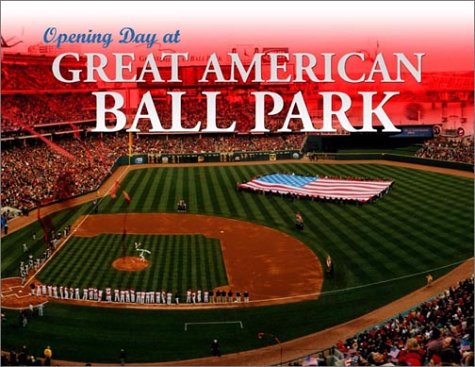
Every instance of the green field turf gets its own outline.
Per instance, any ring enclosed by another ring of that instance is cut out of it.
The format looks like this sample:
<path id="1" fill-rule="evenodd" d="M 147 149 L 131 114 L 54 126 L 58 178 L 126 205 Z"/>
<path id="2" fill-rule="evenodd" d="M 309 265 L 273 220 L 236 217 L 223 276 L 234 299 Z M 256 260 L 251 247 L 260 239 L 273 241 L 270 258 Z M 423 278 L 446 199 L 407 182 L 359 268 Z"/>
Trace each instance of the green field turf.
<path id="1" fill-rule="evenodd" d="M 68 242 L 66 247 L 53 258 L 40 273 L 38 277 L 43 284 L 57 284 L 80 289 L 92 287 L 103 289 L 110 287 L 114 289 L 134 289 L 138 291 L 177 291 L 184 296 L 187 289 L 209 289 L 228 284 L 219 240 L 211 239 L 201 235 L 141 235 L 129 234 L 124 248 L 121 235 L 101 235 L 93 237 L 74 237 Z M 141 248 L 149 250 L 151 254 L 145 255 L 149 263 L 148 268 L 138 272 L 126 272 L 117 270 L 112 267 L 113 260 L 125 256 L 138 256 L 134 246 L 134 242 L 141 242 Z"/>
<path id="2" fill-rule="evenodd" d="M 53 344 L 57 351 L 56 358 L 85 361 L 115 362 L 120 348 L 125 347 L 132 361 L 140 362 L 189 358 L 209 355 L 209 342 L 216 336 L 220 339 L 223 352 L 239 351 L 264 346 L 256 337 L 257 332 L 263 331 L 274 334 L 284 341 L 346 321 L 391 301 L 424 284 L 426 272 L 430 271 L 438 277 L 453 268 L 456 263 L 473 256 L 473 180 L 465 178 L 384 165 L 316 165 L 295 163 L 289 164 L 237 166 L 160 168 L 133 171 L 122 181 L 122 187 L 132 196 L 129 212 L 174 212 L 177 201 L 184 198 L 188 203 L 189 212 L 237 218 L 273 227 L 299 238 L 323 260 L 328 253 L 333 257 L 336 277 L 324 281 L 324 294 L 316 301 L 281 306 L 226 310 L 149 312 L 124 310 L 92 309 L 80 306 L 50 305 L 46 307 L 47 318 L 35 320 L 24 330 L 17 327 L 17 316 L 9 312 L 13 325 L 3 327 L 3 348 L 11 348 L 26 344 L 41 351 L 44 343 Z M 386 197 L 371 204 L 359 206 L 289 200 L 278 197 L 235 191 L 235 184 L 264 173 L 293 172 L 304 175 L 331 175 L 394 179 L 396 185 Z M 228 327 L 194 330 L 186 334 L 183 330 L 183 322 L 240 320 L 245 324 L 242 331 Z M 22 254 L 17 247 L 22 234 L 13 234 L 5 239 L 2 248 L 2 262 L 14 263 Z M 128 210 L 124 200 L 107 198 L 100 204 L 100 213 L 119 213 Z M 293 220 L 297 211 L 302 212 L 306 226 L 304 232 L 295 232 Z M 91 208 L 89 204 L 72 211 L 68 220 L 72 221 L 81 213 Z"/>

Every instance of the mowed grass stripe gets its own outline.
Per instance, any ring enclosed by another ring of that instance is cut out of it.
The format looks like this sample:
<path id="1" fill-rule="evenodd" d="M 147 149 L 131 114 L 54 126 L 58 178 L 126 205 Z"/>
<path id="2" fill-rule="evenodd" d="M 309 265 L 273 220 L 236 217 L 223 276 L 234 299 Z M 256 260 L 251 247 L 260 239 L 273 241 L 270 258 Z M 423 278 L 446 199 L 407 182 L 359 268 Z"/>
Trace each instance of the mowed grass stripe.
<path id="1" fill-rule="evenodd" d="M 397 257 L 393 257 L 392 263 L 400 265 L 404 270 L 409 260 L 414 271 L 420 265 L 420 260 L 428 263 L 433 263 L 436 257 L 432 252 L 422 251 L 418 248 L 411 246 L 406 243 L 406 239 L 399 229 L 402 224 L 394 215 L 390 215 L 384 211 L 387 206 L 381 205 L 377 207 L 365 205 L 362 207 L 349 206 L 345 207 L 347 211 L 354 214 L 347 216 L 354 222 L 356 226 L 363 226 L 368 223 L 370 218 L 368 214 L 375 216 L 380 218 L 378 225 L 374 225 L 370 227 L 365 231 L 368 236 L 374 236 L 384 248 L 386 253 L 391 253 L 391 251 L 403 251 L 406 256 Z M 414 252 L 420 259 L 415 261 Z M 357 174 L 350 169 L 349 172 L 353 174 Z M 386 197 L 380 200 L 386 200 Z"/>
<path id="2" fill-rule="evenodd" d="M 359 258 L 357 250 L 351 249 L 355 256 L 348 258 L 345 250 L 339 248 L 337 244 L 342 239 L 338 236 L 338 232 L 345 231 L 345 228 L 340 226 L 338 231 L 326 231 L 328 225 L 325 220 L 326 210 L 328 204 L 316 203 L 308 201 L 294 200 L 288 204 L 294 208 L 292 220 L 290 222 L 294 231 L 295 211 L 300 210 L 299 205 L 303 205 L 306 207 L 311 206 L 311 212 L 308 212 L 304 215 L 306 224 L 305 235 L 309 234 L 316 239 L 307 243 L 317 254 L 323 252 L 329 253 L 323 249 L 328 248 L 334 259 L 336 258 L 353 263 L 355 258 Z M 291 165 L 287 165 L 283 167 L 279 165 L 277 172 L 287 172 L 292 171 L 300 174 L 315 175 L 315 172 L 306 170 L 299 170 Z M 368 278 L 370 273 L 361 270 L 361 266 L 356 264 L 352 265 L 348 264 L 351 269 L 358 272 L 360 277 Z M 279 203 L 284 203 L 288 200 L 279 198 L 275 201 Z M 308 219 L 309 217 L 313 217 L 309 223 Z M 315 223 L 316 219 L 320 224 Z"/>
<path id="3" fill-rule="evenodd" d="M 384 225 L 386 223 L 391 223 L 391 227 L 395 228 L 399 228 L 403 224 L 395 220 L 398 215 L 399 211 L 395 210 L 389 215 L 385 216 L 386 220 L 381 219 L 381 225 Z M 414 248 L 406 244 L 407 240 L 403 236 L 400 240 L 398 245 L 393 248 L 400 251 L 401 247 L 405 247 L 405 253 L 414 255 L 415 250 Z M 417 253 L 420 258 L 420 261 L 428 261 L 430 264 L 434 259 L 429 259 L 431 252 L 421 250 Z M 379 201 L 372 205 L 379 205 L 378 216 L 382 214 L 386 207 L 383 203 L 389 196 L 382 199 L 384 201 Z M 354 175 L 358 174 L 356 172 L 352 172 L 352 167 L 349 167 L 347 171 Z M 359 212 L 365 212 L 366 208 L 370 208 L 366 204 Z M 386 238 L 391 239 L 391 234 L 387 232 L 385 234 Z M 348 210 L 351 211 L 355 208 L 348 206 Z M 420 262 L 419 264 L 414 263 L 414 267 L 420 266 Z M 400 260 L 404 259 L 404 257 L 401 257 Z M 385 240 L 384 244 L 388 244 Z M 411 259 L 415 256 L 410 256 Z M 373 232 L 368 232 L 369 233 L 375 233 Z M 392 195 L 392 193 L 389 194 Z"/>
<path id="4" fill-rule="evenodd" d="M 171 262 L 172 260 L 171 255 L 173 251 L 173 246 L 168 237 L 167 236 L 162 244 L 165 248 L 165 253 L 163 266 L 163 270 L 164 270 L 162 279 L 161 284 L 161 288 L 167 291 L 169 290 L 169 279 L 171 275 L 170 273 L 171 269 Z"/>
<path id="5" fill-rule="evenodd" d="M 87 248 L 93 251 L 94 255 L 87 259 L 85 263 L 88 264 L 81 271 L 78 275 L 77 279 L 81 282 L 81 286 L 86 287 L 94 287 L 98 285 L 99 279 L 91 277 L 91 273 L 95 270 L 93 269 L 102 268 L 95 265 L 100 263 L 98 260 L 100 256 L 101 251 L 103 255 L 107 254 L 109 258 L 113 252 L 113 248 L 111 251 L 103 251 L 106 247 L 110 248 L 112 239 L 104 236 L 105 237 L 101 237 L 96 241 L 92 238 L 87 238 L 86 240 Z M 111 264 L 110 262 L 109 264 L 105 264 L 105 268 L 110 270 Z M 83 253 L 83 258 L 88 256 L 88 253 Z"/>
<path id="6" fill-rule="evenodd" d="M 217 179 L 219 168 L 212 167 L 214 168 L 212 169 L 207 168 L 206 172 L 207 184 L 213 198 L 213 202 L 216 203 L 217 213 L 223 215 L 229 215 L 230 211 L 230 208 L 226 200 L 224 192 L 230 189 L 227 187 L 223 187 Z"/>
<path id="7" fill-rule="evenodd" d="M 246 216 L 246 212 L 242 202 L 236 193 L 236 182 L 233 182 L 232 177 L 227 169 L 221 166 L 219 170 L 218 169 L 221 184 L 225 191 L 225 195 L 227 199 L 228 204 L 230 207 L 229 211 L 232 217 L 240 217 L 242 218 Z"/>
<path id="8" fill-rule="evenodd" d="M 228 282 L 227 278 L 227 274 L 225 270 L 223 257 L 220 246 L 219 241 L 215 240 L 214 243 L 213 250 L 215 261 L 217 271 L 216 271 L 219 283 L 220 284 L 227 284 Z"/>
<path id="9" fill-rule="evenodd" d="M 232 198 L 236 199 L 235 195 L 231 195 L 231 191 L 236 189 L 231 185 L 229 181 L 228 182 L 224 176 L 224 174 L 222 167 L 214 169 L 213 176 L 215 181 L 220 190 L 219 191 L 222 196 L 223 200 L 225 204 L 224 214 L 238 216 L 239 214 L 237 210 L 236 203 Z"/>
<path id="10" fill-rule="evenodd" d="M 171 288 L 174 292 L 180 288 L 179 284 L 180 280 L 180 274 L 179 269 L 180 257 L 182 250 L 183 252 L 182 245 L 182 237 L 179 237 L 174 241 L 173 246 L 173 263 L 172 272 L 173 276 L 172 277 Z"/>
<path id="11" fill-rule="evenodd" d="M 255 219 L 260 222 L 264 222 L 266 220 L 267 216 L 265 208 L 260 207 L 257 203 L 256 196 L 254 193 L 249 193 L 245 192 L 243 196 L 247 199 L 248 206 L 249 206 L 252 212 Z M 245 177 L 249 176 L 248 166 L 237 166 L 235 167 L 241 176 Z M 247 194 L 252 194 L 250 195 L 245 195 Z"/>
<path id="12" fill-rule="evenodd" d="M 137 200 L 134 196 L 135 187 L 138 187 L 143 180 L 147 173 L 148 172 L 143 172 L 139 171 L 132 171 L 131 179 L 121 185 L 117 193 L 117 198 L 113 200 L 113 204 L 111 210 L 113 212 L 123 212 L 129 210 L 128 204 L 126 202 L 123 197 L 123 191 L 127 192 L 131 198 L 131 205 L 134 204 Z"/>
<path id="13" fill-rule="evenodd" d="M 74 238 L 70 244 L 71 253 L 65 252 L 66 255 L 52 259 L 59 264 L 48 264 L 40 276 L 40 280 L 52 278 L 51 284 L 58 284 L 76 287 L 93 287 L 104 288 L 109 286 L 113 288 L 145 290 L 165 290 L 176 291 L 185 294 L 188 287 L 203 289 L 218 286 L 216 274 L 212 280 L 211 273 L 219 274 L 222 270 L 215 264 L 213 268 L 207 269 L 209 263 L 206 254 L 208 250 L 208 240 L 212 246 L 215 241 L 218 245 L 217 251 L 222 257 L 219 241 L 209 240 L 201 235 L 171 236 L 139 235 L 128 235 L 126 256 L 136 255 L 133 243 L 137 241 L 142 243 L 142 248 L 149 249 L 152 253 L 149 259 L 150 265 L 146 270 L 135 272 L 124 272 L 113 269 L 111 265 L 114 260 L 124 255 L 119 242 L 121 235 L 101 235 L 93 238 Z M 56 275 L 59 268 L 62 273 Z M 220 268 L 224 268 L 224 264 L 220 264 Z"/>
<path id="14" fill-rule="evenodd" d="M 212 202 L 212 212 L 216 214 L 223 215 L 224 213 L 223 207 L 224 208 L 222 188 L 217 184 L 215 176 L 215 171 L 214 167 L 204 167 L 203 172 L 204 184 L 209 194 L 212 199 L 211 204 Z"/>
<path id="15" fill-rule="evenodd" d="M 269 200 L 269 196 L 265 195 L 255 195 L 255 203 L 259 208 L 261 213 L 264 213 L 265 219 L 266 217 L 268 221 L 272 221 L 276 225 L 283 224 L 282 218 Z M 254 165 L 253 167 L 246 167 L 245 173 L 250 177 L 253 177 L 260 174 Z"/>
<path id="16" fill-rule="evenodd" d="M 240 207 L 239 213 L 242 213 L 242 218 L 246 218 L 252 220 L 256 220 L 255 214 L 252 210 L 250 205 L 250 201 L 252 201 L 252 195 L 248 195 L 251 193 L 243 192 L 236 192 L 236 199 L 239 203 L 239 207 Z M 242 180 L 239 174 L 236 169 L 227 169 L 227 173 L 230 178 L 230 181 L 241 182 Z"/>
<path id="17" fill-rule="evenodd" d="M 206 178 L 208 170 L 203 167 L 198 167 L 198 177 L 197 179 L 200 183 L 200 195 L 202 198 L 201 202 L 203 203 L 202 210 L 206 213 L 210 214 L 211 213 L 217 213 L 217 207 L 215 203 L 215 199 L 213 198 L 213 194 L 210 187 L 208 187 L 207 179 Z"/>
<path id="18" fill-rule="evenodd" d="M 155 251 L 159 250 L 157 254 L 158 263 L 153 264 L 157 271 L 154 277 L 153 283 L 153 290 L 165 290 L 162 285 L 164 270 L 164 263 L 165 259 L 164 259 L 167 247 L 164 242 L 166 238 L 160 237 L 155 237 L 155 242 L 158 248 L 154 248 Z"/>
<path id="19" fill-rule="evenodd" d="M 409 194 L 399 198 L 399 201 L 404 201 L 408 205 L 404 207 L 400 207 L 401 210 L 397 211 L 401 213 L 405 211 L 403 210 L 409 211 L 410 208 L 412 214 L 413 206 L 411 209 L 411 205 L 416 206 L 420 209 L 426 208 L 418 205 L 418 204 L 424 196 L 428 196 L 428 191 L 421 189 L 422 190 L 417 189 L 417 186 L 412 186 L 412 190 Z M 441 225 L 446 226 L 447 224 L 444 217 L 440 216 L 445 220 L 442 220 Z M 386 200 L 390 198 L 392 194 L 382 199 Z M 392 190 L 397 192 L 398 185 Z M 353 170 L 351 166 L 347 168 L 349 171 Z M 374 205 L 378 205 L 379 200 L 374 204 Z M 354 172 L 352 173 L 356 175 L 358 173 Z M 360 167 L 360 169 L 364 169 L 364 167 Z M 381 175 L 384 176 L 388 177 L 388 175 Z M 438 205 L 434 203 L 434 206 Z M 433 210 L 431 207 L 431 211 Z M 373 168 L 375 167 L 370 167 Z"/>
<path id="20" fill-rule="evenodd" d="M 209 247 L 212 246 L 212 241 L 208 238 L 203 236 L 203 240 L 204 246 L 202 250 L 202 254 L 203 272 L 205 277 L 206 283 L 207 284 L 203 285 L 203 289 L 209 289 L 212 283 L 211 280 L 211 270 L 208 265 L 209 264 L 208 251 Z"/>
<path id="21" fill-rule="evenodd" d="M 470 189 L 471 185 L 467 185 L 467 187 L 461 186 L 451 188 L 443 184 L 439 184 L 435 185 L 428 181 L 426 177 L 415 174 L 406 170 L 395 171 L 389 167 L 377 165 L 379 166 L 367 167 L 363 166 L 362 169 L 371 169 L 372 172 L 384 173 L 388 177 L 396 177 L 396 181 L 395 188 L 403 187 L 409 193 L 417 193 L 421 198 L 426 197 L 433 198 L 434 196 L 438 199 L 432 203 L 436 206 L 444 206 L 444 203 L 439 199 L 448 199 L 451 203 L 451 207 L 460 208 L 464 206 L 464 199 L 472 199 L 469 201 L 473 201 L 473 193 Z"/>
<path id="22" fill-rule="evenodd" d="M 145 204 L 147 208 L 146 211 L 159 212 L 159 204 L 161 199 L 164 195 L 164 187 L 167 173 L 167 169 L 163 168 L 158 168 L 159 173 L 156 179 L 155 188 L 151 197 L 147 197 L 146 204 Z"/>
<path id="23" fill-rule="evenodd" d="M 189 283 L 189 267 L 190 269 L 189 262 L 189 249 L 188 242 L 187 238 L 182 236 L 180 239 L 181 244 L 182 248 L 181 257 L 182 264 L 181 277 L 181 288 L 182 292 L 187 290 L 191 286 Z"/>
<path id="24" fill-rule="evenodd" d="M 190 186 L 190 168 L 184 168 L 183 171 L 184 172 L 183 179 L 183 184 L 181 192 L 182 193 L 182 197 L 181 197 L 188 205 L 188 210 L 190 210 L 190 205 L 194 206 L 192 207 L 196 207 L 195 205 L 196 203 L 191 204 L 190 191 L 191 187 Z M 195 198 L 192 199 L 195 200 Z"/>
<path id="25" fill-rule="evenodd" d="M 208 278 L 206 272 L 206 265 L 205 259 L 206 261 L 206 257 L 205 253 L 206 253 L 205 247 L 209 245 L 208 244 L 205 237 L 201 235 L 198 239 L 199 243 L 199 256 L 200 262 L 199 260 L 200 278 L 200 288 L 203 289 L 208 288 L 209 284 L 208 282 Z"/>
<path id="26" fill-rule="evenodd" d="M 62 282 L 66 279 L 70 278 L 74 283 L 79 282 L 82 287 L 82 275 L 87 273 L 89 271 L 89 267 L 92 263 L 90 257 L 95 257 L 99 252 L 99 247 L 92 248 L 89 244 L 87 237 L 81 244 L 81 251 L 70 251 L 68 255 L 58 259 L 56 264 L 48 264 L 48 266 L 57 266 L 58 272 L 51 275 L 52 276 L 51 280 Z"/>
<path id="27" fill-rule="evenodd" d="M 372 277 L 377 273 L 382 274 L 381 270 L 378 273 L 375 263 L 378 259 L 377 255 L 373 254 L 355 239 L 356 237 L 361 241 L 356 235 L 346 221 L 343 221 L 341 217 L 332 216 L 328 214 L 323 218 L 325 228 L 331 228 L 338 239 L 336 243 L 345 243 L 348 252 L 349 249 L 355 258 L 353 262 L 356 262 L 358 267 L 363 267 L 364 269 L 358 269 L 362 277 Z M 297 204 L 305 220 L 311 216 L 308 206 L 302 205 L 303 201 Z M 383 264 L 382 269 L 391 274 L 391 270 L 384 265 Z M 364 267 L 362 264 L 367 260 L 369 260 Z M 367 246 L 369 241 L 363 241 Z M 330 209 L 327 207 L 327 213 Z"/>
<path id="28" fill-rule="evenodd" d="M 260 196 L 261 204 L 273 207 L 269 211 L 273 218 L 276 225 L 284 226 L 293 225 L 295 218 L 295 213 L 292 207 L 291 203 L 289 199 L 285 199 L 275 195 L 271 195 L 267 196 Z M 249 172 L 251 176 L 249 177 L 255 176 L 259 174 L 263 174 L 259 168 L 259 166 L 251 166 Z M 275 172 L 280 172 L 282 169 L 280 165 L 276 166 L 277 171 Z"/>
<path id="29" fill-rule="evenodd" d="M 82 264 L 76 261 L 72 263 L 71 259 L 74 253 L 74 249 L 66 244 L 58 253 L 54 254 L 54 258 L 50 260 L 49 264 L 38 275 L 39 279 L 47 279 L 50 281 L 56 279 L 60 279 L 59 274 L 66 271 L 72 270 L 73 272 L 77 269 L 82 268 Z M 63 266 L 63 267 L 56 265 L 64 262 L 70 266 Z"/>
<path id="30" fill-rule="evenodd" d="M 335 220 L 344 230 L 342 230 L 357 251 L 359 253 L 371 261 L 371 264 L 376 264 L 379 262 L 384 262 L 384 265 L 378 265 L 376 266 L 381 267 L 394 275 L 398 268 L 398 265 L 386 261 L 387 257 L 387 253 L 380 248 L 381 243 L 374 238 L 371 234 L 371 228 L 366 227 L 365 223 L 357 223 L 353 217 L 349 216 L 346 210 L 342 213 L 339 207 L 332 205 L 328 205 L 326 208 L 329 217 Z"/>
<path id="31" fill-rule="evenodd" d="M 152 284 L 153 277 L 156 269 L 156 264 L 152 263 L 150 258 L 154 255 L 155 249 L 153 242 L 153 237 L 155 236 L 149 235 L 142 235 L 141 245 L 142 244 L 141 248 L 151 251 L 151 254 L 144 253 L 145 258 L 149 263 L 150 271 L 144 273 L 143 282 L 144 288 L 148 290 L 155 290 Z M 139 255 L 138 251 L 134 256 Z"/>
<path id="32" fill-rule="evenodd" d="M 168 202 L 170 198 L 170 194 L 172 186 L 175 185 L 174 180 L 174 170 L 173 170 L 169 168 L 165 168 L 165 177 L 163 185 L 163 189 L 161 193 L 160 200 L 158 204 L 158 211 L 162 212 L 166 212 L 168 208 Z M 157 206 L 154 207 L 157 208 Z"/>
<path id="33" fill-rule="evenodd" d="M 215 256 L 214 251 L 215 253 L 214 247 L 215 245 L 213 241 L 209 240 L 208 242 L 209 242 L 206 247 L 206 262 L 209 274 L 208 279 L 210 283 L 209 284 L 209 288 L 211 288 L 213 284 L 214 286 L 219 285 L 220 283 L 219 279 L 217 277 L 217 273 L 213 270 L 216 268 L 215 263 Z"/>
<path id="34" fill-rule="evenodd" d="M 138 185 L 130 189 L 129 194 L 133 199 L 130 204 L 130 211 L 134 212 L 139 208 L 143 208 L 144 203 L 149 196 L 154 181 L 154 177 L 155 169 L 147 170 L 147 173 L 143 179 Z"/>
<path id="35" fill-rule="evenodd" d="M 131 211 L 137 211 L 139 208 L 143 210 L 147 198 L 149 197 L 151 190 L 155 183 L 155 175 L 156 169 L 148 170 L 143 182 L 135 189 L 133 193 L 128 194 L 133 195 L 133 199 L 134 199 L 131 203 L 130 207 Z"/>
<path id="36" fill-rule="evenodd" d="M 89 284 L 95 286 L 97 286 L 99 278 L 98 277 L 98 273 L 100 270 L 109 269 L 112 264 L 113 263 L 109 261 L 111 257 L 111 252 L 106 249 L 110 247 L 111 238 L 102 237 L 99 242 L 92 244 L 99 249 L 99 254 L 93 258 L 89 265 L 88 274 L 81 278 L 85 284 Z M 106 267 L 102 268 L 102 267 L 95 266 L 94 267 L 95 263 L 99 263 L 106 264 L 107 268 Z M 103 246 L 103 244 L 107 244 L 107 246 Z"/>
<path id="37" fill-rule="evenodd" d="M 348 243 L 344 234 L 345 228 L 340 227 L 332 221 L 325 215 L 319 216 L 312 216 L 306 209 L 302 211 L 305 221 L 306 230 L 318 234 L 315 238 L 317 242 L 312 242 L 310 246 L 321 246 L 329 253 L 337 252 L 340 260 L 354 276 L 354 280 L 361 282 L 366 282 L 375 275 L 367 268 L 367 264 L 365 258 L 360 255 L 351 245 L 351 239 Z"/>
<path id="38" fill-rule="evenodd" d="M 413 232 L 415 235 L 420 237 L 421 233 L 417 229 L 422 226 L 428 229 L 426 231 L 435 233 L 442 228 L 446 227 L 445 218 L 442 216 L 439 223 L 433 221 L 429 218 L 436 219 L 436 215 L 431 216 L 432 209 L 428 208 L 427 216 L 427 220 L 419 221 L 414 224 L 416 227 Z M 443 246 L 441 247 L 436 244 L 433 237 L 426 237 L 424 242 L 425 244 L 421 250 L 421 251 L 432 254 L 432 251 L 427 251 L 429 247 L 436 246 L 439 251 L 447 251 L 454 252 L 454 248 Z M 405 211 L 406 207 L 401 207 L 402 204 L 398 203 L 390 205 L 393 210 L 390 214 L 394 222 L 394 216 L 399 216 L 401 222 L 408 219 L 401 214 Z M 423 196 L 424 192 L 421 192 L 419 195 L 415 196 L 404 197 L 403 200 L 406 200 L 407 208 L 420 201 Z M 445 240 L 450 242 L 450 238 L 445 236 L 445 230 L 443 233 L 439 233 L 439 236 L 445 237 Z M 383 199 L 383 201 L 392 198 L 396 192 L 392 192 L 388 197 Z M 409 222 L 409 228 L 407 222 L 405 226 L 408 232 L 413 225 L 413 224 Z M 412 219 L 414 210 L 412 207 L 409 214 Z M 447 230 L 450 234 L 450 226 Z M 386 208 L 386 205 L 381 208 Z"/>
<path id="39" fill-rule="evenodd" d="M 168 212 L 172 212 L 176 211 L 176 204 L 178 200 L 178 186 L 183 184 L 182 179 L 183 181 L 183 170 L 173 170 L 171 171 L 172 175 L 172 183 L 167 194 L 167 204 L 166 211 Z"/>
<path id="40" fill-rule="evenodd" d="M 196 237 L 189 237 L 189 239 L 191 243 L 191 279 L 192 289 L 197 289 L 198 287 L 197 266 L 197 256 L 196 241 Z"/>
<path id="41" fill-rule="evenodd" d="M 451 225 L 446 222 L 446 213 L 434 212 L 435 203 L 429 206 L 426 204 L 436 200 L 429 197 L 424 200 L 424 194 L 428 195 L 426 191 L 415 189 L 409 194 L 399 197 L 397 201 L 392 201 L 391 204 L 392 214 L 404 219 L 401 214 L 405 212 L 413 218 L 416 213 L 420 213 L 424 217 L 422 221 L 417 222 L 417 227 L 425 227 L 429 233 L 432 232 L 432 235 L 435 235 L 445 241 L 450 241 L 451 237 L 450 235 Z M 433 237 L 431 235 L 432 240 L 433 242 Z"/>
<path id="42" fill-rule="evenodd" d="M 90 264 L 86 255 L 94 256 L 97 252 L 93 251 L 99 249 L 89 249 L 87 239 L 82 239 L 77 244 L 81 247 L 81 251 L 77 251 L 71 246 L 68 252 L 63 255 L 60 253 L 47 264 L 44 270 L 39 273 L 38 278 L 43 282 L 47 284 L 55 284 L 64 283 L 66 279 L 67 279 L 75 285 L 77 284 L 82 286 L 82 280 L 81 275 L 86 273 Z M 55 270 L 47 276 L 49 267 Z M 43 278 L 43 271 L 46 273 Z"/>
<path id="43" fill-rule="evenodd" d="M 473 202 L 473 192 L 471 191 L 472 185 L 470 185 L 459 187 L 457 191 L 453 191 L 443 185 L 438 186 L 434 188 L 428 189 L 426 180 L 416 178 L 410 175 L 406 175 L 403 181 L 401 178 L 398 185 L 394 187 L 399 189 L 403 188 L 406 189 L 410 193 L 416 193 L 422 197 L 431 198 L 438 198 L 431 203 L 437 207 L 445 207 L 448 201 L 451 204 L 449 210 L 458 210 L 464 207 L 468 201 L 468 203 Z M 462 200 L 462 194 L 464 191 L 467 195 Z M 381 166 L 379 169 L 384 170 Z"/>
<path id="44" fill-rule="evenodd" d="M 190 192 L 194 192 L 195 197 L 191 198 L 191 202 L 195 201 L 195 205 L 192 205 L 190 209 L 192 212 L 201 213 L 205 213 L 205 205 L 204 203 L 205 199 L 200 178 L 200 171 L 196 168 L 191 168 L 190 171 L 190 185 L 192 185 Z"/>

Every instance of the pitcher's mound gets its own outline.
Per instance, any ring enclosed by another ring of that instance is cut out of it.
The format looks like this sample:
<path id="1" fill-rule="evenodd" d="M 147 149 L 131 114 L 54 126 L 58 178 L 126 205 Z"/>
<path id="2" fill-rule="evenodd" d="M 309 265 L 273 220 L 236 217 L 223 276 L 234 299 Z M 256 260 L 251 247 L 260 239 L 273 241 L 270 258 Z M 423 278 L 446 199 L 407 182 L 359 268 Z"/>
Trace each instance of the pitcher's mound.
<path id="1" fill-rule="evenodd" d="M 131 272 L 136 271 L 140 271 L 145 269 L 149 266 L 149 262 L 147 260 L 143 260 L 139 257 L 127 256 L 129 257 L 122 257 L 115 260 L 112 264 L 112 265 L 116 270 L 123 271 L 129 271 Z"/>

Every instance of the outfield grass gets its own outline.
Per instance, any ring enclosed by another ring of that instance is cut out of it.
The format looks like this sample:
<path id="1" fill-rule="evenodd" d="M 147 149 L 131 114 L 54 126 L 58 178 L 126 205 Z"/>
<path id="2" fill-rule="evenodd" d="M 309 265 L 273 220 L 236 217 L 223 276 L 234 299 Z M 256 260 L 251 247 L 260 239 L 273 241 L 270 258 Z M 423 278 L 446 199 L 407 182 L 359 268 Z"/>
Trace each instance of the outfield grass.
<path id="1" fill-rule="evenodd" d="M 209 289 L 228 284 L 219 240 L 208 238 L 202 235 L 147 235 L 129 234 L 124 248 L 121 235 L 113 235 L 109 234 L 90 237 L 73 237 L 67 244 L 46 266 L 40 273 L 38 277 L 42 283 L 61 285 L 80 289 L 92 287 L 103 289 L 110 287 L 114 289 L 134 289 L 138 291 L 177 291 L 182 295 L 186 294 L 186 289 Z M 126 272 L 117 270 L 112 267 L 113 260 L 125 256 L 137 256 L 134 246 L 134 242 L 141 242 L 141 248 L 151 251 L 150 255 L 145 255 L 150 265 L 146 269 L 136 272 Z"/>
<path id="2" fill-rule="evenodd" d="M 323 260 L 328 253 L 333 257 L 336 277 L 324 281 L 323 290 L 327 292 L 403 277 L 399 280 L 342 292 L 325 294 L 316 301 L 264 308 L 205 311 L 180 311 L 152 312 L 123 310 L 91 309 L 81 306 L 47 305 L 47 318 L 33 321 L 25 331 L 13 325 L 6 327 L 2 335 L 4 348 L 10 348 L 25 344 L 38 349 L 43 342 L 53 344 L 57 351 L 56 358 L 115 362 L 119 348 L 126 347 L 132 361 L 170 360 L 208 355 L 210 339 L 219 336 L 224 353 L 264 346 L 255 336 L 259 330 L 278 335 L 281 340 L 288 340 L 348 320 L 389 302 L 424 284 L 424 274 L 412 275 L 457 262 L 473 256 L 473 180 L 459 177 L 385 165 L 313 165 L 287 164 L 210 167 L 192 167 L 162 168 L 132 171 L 121 185 L 131 196 L 130 212 L 174 212 L 177 201 L 184 198 L 188 203 L 189 212 L 238 218 L 273 227 L 299 238 Z M 382 199 L 368 205 L 358 206 L 288 200 L 277 197 L 235 191 L 236 183 L 266 173 L 289 171 L 304 175 L 334 175 L 392 179 L 396 182 L 390 193 Z M 244 321 L 244 330 L 206 328 L 188 333 L 183 332 L 183 322 L 238 320 Z M 100 213 L 123 213 L 128 208 L 123 200 L 106 198 L 101 204 Z M 295 232 L 293 221 L 297 210 L 303 214 L 306 223 L 305 232 Z M 9 249 L 22 244 L 13 244 L 14 233 L 4 241 Z M 434 273 L 438 276 L 450 270 L 452 265 Z M 71 221 L 84 208 L 80 207 L 71 216 Z M 2 248 L 2 265 L 6 259 Z M 17 251 L 5 255 L 19 255 Z M 66 343 L 63 335 L 69 335 Z"/>

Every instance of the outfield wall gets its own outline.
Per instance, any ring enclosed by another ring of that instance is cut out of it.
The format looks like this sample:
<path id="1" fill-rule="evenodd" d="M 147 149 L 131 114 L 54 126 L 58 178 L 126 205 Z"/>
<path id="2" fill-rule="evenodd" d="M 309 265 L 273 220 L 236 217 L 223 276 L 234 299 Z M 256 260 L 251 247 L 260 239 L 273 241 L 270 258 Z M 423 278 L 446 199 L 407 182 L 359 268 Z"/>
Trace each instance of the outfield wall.
<path id="1" fill-rule="evenodd" d="M 471 164 L 459 162 L 435 160 L 416 157 L 393 154 L 381 153 L 328 153 L 330 154 L 322 153 L 317 153 L 311 156 L 317 159 L 344 160 L 383 160 L 400 162 L 424 165 L 436 167 L 460 170 L 464 171 L 473 172 L 474 166 Z"/>
<path id="2" fill-rule="evenodd" d="M 220 153 L 219 152 L 201 153 L 170 154 L 164 153 L 154 153 L 144 154 L 122 157 L 118 159 L 119 165 L 138 164 L 143 164 L 150 163 L 161 164 L 192 163 L 221 162 L 254 161 L 266 161 L 296 159 L 302 158 L 302 153 L 298 150 L 292 150 L 264 151 L 240 151 Z"/>

